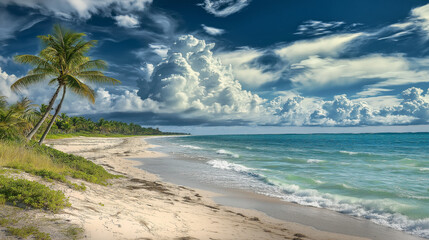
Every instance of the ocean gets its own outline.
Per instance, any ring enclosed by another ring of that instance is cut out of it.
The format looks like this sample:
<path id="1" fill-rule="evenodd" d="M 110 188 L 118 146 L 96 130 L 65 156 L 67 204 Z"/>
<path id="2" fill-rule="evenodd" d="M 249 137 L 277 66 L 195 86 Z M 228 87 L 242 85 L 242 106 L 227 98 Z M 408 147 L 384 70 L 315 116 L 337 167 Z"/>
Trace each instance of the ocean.
<path id="1" fill-rule="evenodd" d="M 207 136 L 190 136 L 150 139 L 150 143 L 163 145 L 161 151 L 190 160 L 182 170 L 179 163 L 172 171 L 180 171 L 194 173 L 196 178 L 200 181 L 214 182 L 225 187 L 241 189 L 277 198 L 285 201 L 313 207 L 329 209 L 340 213 L 364 219 L 421 237 L 429 238 L 429 133 L 385 133 L 381 134 L 304 134 L 268 135 L 229 135 Z"/>

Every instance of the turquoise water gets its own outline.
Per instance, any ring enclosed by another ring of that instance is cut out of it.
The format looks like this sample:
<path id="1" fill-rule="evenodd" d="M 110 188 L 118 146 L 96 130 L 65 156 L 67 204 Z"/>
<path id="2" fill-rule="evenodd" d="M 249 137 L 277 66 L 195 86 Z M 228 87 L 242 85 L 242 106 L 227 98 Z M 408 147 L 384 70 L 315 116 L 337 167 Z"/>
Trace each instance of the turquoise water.
<path id="1" fill-rule="evenodd" d="M 377 223 L 423 237 L 429 238 L 429 133 L 402 133 L 400 134 L 325 134 L 303 135 L 238 135 L 216 136 L 194 136 L 170 138 L 162 140 L 170 142 L 172 151 L 200 157 L 199 160 L 213 167 L 213 171 L 233 172 L 237 178 L 244 177 L 254 179 L 245 181 L 239 186 L 257 192 L 300 204 L 329 209 L 357 217 L 364 218 Z"/>

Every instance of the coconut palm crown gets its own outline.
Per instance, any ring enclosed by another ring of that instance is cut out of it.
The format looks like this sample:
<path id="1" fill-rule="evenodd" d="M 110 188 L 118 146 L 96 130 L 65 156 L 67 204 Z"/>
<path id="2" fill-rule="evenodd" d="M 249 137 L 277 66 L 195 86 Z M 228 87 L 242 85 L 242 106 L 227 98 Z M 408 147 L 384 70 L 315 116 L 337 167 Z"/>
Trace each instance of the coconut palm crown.
<path id="1" fill-rule="evenodd" d="M 64 28 L 59 25 L 54 25 L 53 34 L 38 36 L 41 40 L 45 48 L 37 55 L 19 55 L 14 58 L 16 62 L 33 66 L 34 68 L 28 72 L 28 75 L 17 80 L 11 87 L 12 90 L 17 91 L 30 85 L 49 80 L 49 84 L 56 84 L 57 88 L 48 105 L 47 110 L 31 132 L 26 137 L 30 141 L 48 116 L 61 89 L 63 90 L 62 98 L 47 128 L 39 142 L 41 144 L 52 126 L 61 108 L 67 89 L 89 100 L 93 103 L 95 102 L 95 92 L 87 83 L 97 84 L 101 83 L 106 84 L 116 84 L 121 82 L 119 80 L 105 76 L 102 71 L 107 67 L 106 61 L 98 60 L 93 60 L 85 54 L 96 44 L 95 40 L 87 41 L 83 39 L 86 35 L 83 33 L 77 33 Z"/>

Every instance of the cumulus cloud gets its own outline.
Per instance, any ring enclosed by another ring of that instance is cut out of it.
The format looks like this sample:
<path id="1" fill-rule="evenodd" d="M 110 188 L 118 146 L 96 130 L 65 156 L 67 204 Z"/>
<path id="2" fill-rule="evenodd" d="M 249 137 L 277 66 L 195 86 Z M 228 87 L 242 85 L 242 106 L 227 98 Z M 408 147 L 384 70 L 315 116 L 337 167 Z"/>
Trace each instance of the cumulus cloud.
<path id="1" fill-rule="evenodd" d="M 210 27 L 203 24 L 201 25 L 206 33 L 210 35 L 216 36 L 221 35 L 225 33 L 225 31 L 226 30 L 213 27 Z"/>
<path id="2" fill-rule="evenodd" d="M 147 111 L 154 108 L 149 101 L 144 101 L 137 95 L 138 89 L 130 90 L 124 90 L 117 93 L 113 93 L 104 88 L 96 88 L 96 99 L 95 104 L 92 104 L 85 99 L 79 98 L 73 95 L 68 96 L 65 103 L 63 107 L 63 111 L 73 114 L 95 114 L 117 112 L 142 112 Z M 76 108 L 77 105 L 80 108 Z"/>
<path id="3" fill-rule="evenodd" d="M 116 24 L 119 26 L 127 28 L 134 28 L 139 26 L 139 21 L 137 17 L 136 16 L 128 15 L 119 15 L 114 17 L 115 21 L 116 19 Z"/>
<path id="4" fill-rule="evenodd" d="M 204 0 L 204 3 L 198 4 L 201 6 L 209 13 L 214 15 L 217 17 L 226 17 L 230 15 L 238 12 L 248 5 L 249 5 L 250 1 L 251 0 Z"/>
<path id="5" fill-rule="evenodd" d="M 424 95 L 422 89 L 412 87 L 402 92 L 401 97 L 402 99 L 399 105 L 390 105 L 377 109 L 372 106 L 365 101 L 359 100 L 351 100 L 344 94 L 334 96 L 333 100 L 327 101 L 321 99 L 311 98 L 305 98 L 300 96 L 284 97 L 279 97 L 270 102 L 272 108 L 274 109 L 279 125 L 311 126 L 359 126 L 382 125 L 419 124 L 425 124 L 429 122 L 429 94 Z"/>
<path id="6" fill-rule="evenodd" d="M 237 124 L 245 124 L 289 126 L 358 126 L 412 124 L 427 124 L 429 120 L 429 88 L 425 94 L 422 89 L 413 87 L 405 90 L 398 96 L 389 96 L 399 103 L 397 105 L 390 102 L 386 105 L 375 107 L 363 99 L 349 99 L 345 94 L 334 96 L 332 100 L 310 97 L 304 97 L 291 92 L 284 96 L 280 96 L 268 101 L 248 91 L 241 89 L 241 85 L 234 79 L 230 68 L 223 66 L 219 60 L 212 56 L 211 50 L 213 46 L 191 36 L 182 36 L 172 49 L 167 59 L 156 67 L 153 71 L 150 82 L 143 81 L 139 83 L 141 89 L 117 89 L 113 92 L 103 88 L 96 88 L 96 103 L 92 104 L 78 96 L 69 93 L 63 106 L 63 111 L 72 114 L 93 114 L 117 112 L 140 113 L 150 112 L 154 114 L 169 114 L 170 121 L 173 113 L 176 120 L 184 122 L 201 119 L 208 124 L 215 122 L 222 124 L 233 121 Z M 14 102 L 25 95 L 38 104 L 47 103 L 54 91 L 54 87 L 48 87 L 36 86 L 17 94 L 10 90 L 10 85 L 18 79 L 15 75 L 10 75 L 0 69 L 0 95 L 7 97 L 10 102 Z"/>
<path id="7" fill-rule="evenodd" d="M 10 86 L 18 79 L 14 74 L 10 75 L 5 72 L 0 68 L 0 96 L 6 96 L 8 100 L 8 101 L 13 102 L 17 100 L 18 100 L 19 97 L 13 92 L 11 91 Z"/>
<path id="8" fill-rule="evenodd" d="M 429 122 L 429 88 L 425 95 L 422 89 L 413 87 L 402 92 L 401 96 L 403 100 L 401 102 L 398 106 L 390 107 L 383 110 L 384 114 L 388 114 L 388 113 L 396 115 L 411 116 L 415 117 L 419 123 L 425 123 Z"/>
<path id="9" fill-rule="evenodd" d="M 143 11 L 153 0 L 81 0 L 59 0 L 55 1 L 47 0 L 36 0 L 32 1 L 24 0 L 1 0 L 0 6 L 16 5 L 18 6 L 31 8 L 39 10 L 43 14 L 49 16 L 53 14 L 58 17 L 70 19 L 70 18 L 77 17 L 83 19 L 89 19 L 92 15 L 97 13 L 110 14 L 112 10 L 119 13 L 125 13 L 135 11 Z"/>
<path id="10" fill-rule="evenodd" d="M 166 59 L 156 66 L 149 82 L 143 80 L 139 84 L 140 89 L 139 94 L 145 101 L 156 102 L 160 112 L 167 113 L 176 113 L 179 115 L 189 117 L 216 117 L 220 119 L 233 119 L 246 114 L 263 112 L 262 104 L 264 100 L 257 95 L 243 89 L 240 83 L 235 79 L 231 68 L 223 65 L 219 59 L 213 56 L 212 49 L 215 44 L 207 44 L 204 40 L 200 40 L 190 35 L 186 35 L 180 37 L 172 46 Z"/>
<path id="11" fill-rule="evenodd" d="M 333 32 L 333 30 L 334 30 L 345 24 L 344 22 L 338 21 L 325 22 L 312 20 L 307 20 L 309 21 L 306 21 L 298 27 L 297 32 L 294 34 L 301 35 L 305 35 L 316 36 L 320 35 L 329 34 Z"/>
<path id="12" fill-rule="evenodd" d="M 75 95 L 71 92 L 67 93 L 63 106 L 62 111 L 74 114 L 80 114 L 103 113 L 115 111 L 121 112 L 144 111 L 148 109 L 153 109 L 154 107 L 149 105 L 152 103 L 149 101 L 144 102 L 137 94 L 138 89 L 117 91 L 118 93 L 114 94 L 103 88 L 95 88 L 97 97 L 95 104 L 93 104 L 79 96 Z M 22 97 L 27 97 L 35 103 L 38 104 L 46 104 L 49 102 L 50 98 L 55 91 L 55 86 L 46 87 L 46 85 L 35 85 L 30 88 L 22 90 L 18 93 L 11 91 L 10 86 L 19 78 L 12 74 L 10 75 L 0 68 L 0 96 L 6 96 L 9 103 L 14 103 Z"/>

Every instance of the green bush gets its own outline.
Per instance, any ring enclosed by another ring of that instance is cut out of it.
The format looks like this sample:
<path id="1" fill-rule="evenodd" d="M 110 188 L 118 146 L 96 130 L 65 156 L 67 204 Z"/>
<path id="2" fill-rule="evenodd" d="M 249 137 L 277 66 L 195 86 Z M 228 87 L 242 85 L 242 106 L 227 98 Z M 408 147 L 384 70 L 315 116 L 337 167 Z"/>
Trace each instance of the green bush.
<path id="1" fill-rule="evenodd" d="M 10 178 L 0 175 L 0 195 L 3 195 L 6 202 L 10 202 L 14 205 L 23 204 L 27 206 L 35 208 L 39 208 L 49 210 L 56 212 L 62 209 L 67 206 L 71 206 L 61 191 L 55 191 L 40 183 L 22 179 L 14 179 Z"/>

